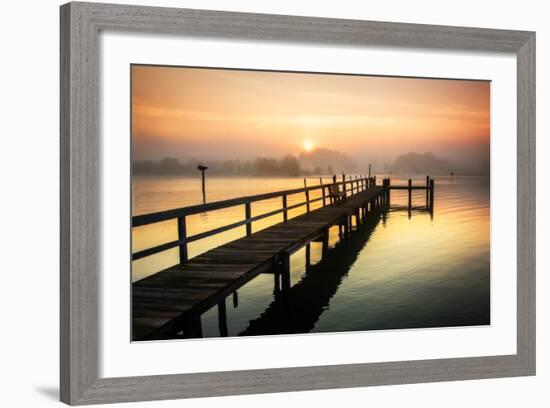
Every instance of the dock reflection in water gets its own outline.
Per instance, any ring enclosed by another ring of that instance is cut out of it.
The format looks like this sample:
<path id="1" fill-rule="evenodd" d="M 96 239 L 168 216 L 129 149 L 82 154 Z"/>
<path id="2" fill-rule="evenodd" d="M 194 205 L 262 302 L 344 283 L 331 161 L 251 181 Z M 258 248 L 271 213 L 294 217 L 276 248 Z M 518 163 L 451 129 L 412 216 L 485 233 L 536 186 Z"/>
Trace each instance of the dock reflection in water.
<path id="1" fill-rule="evenodd" d="M 386 212 L 387 208 L 379 208 L 374 211 L 347 236 L 337 242 L 332 248 L 328 250 L 317 264 L 305 266 L 305 272 L 299 282 L 288 289 L 280 291 L 276 290 L 274 300 L 260 317 L 251 321 L 249 325 L 240 335 L 257 335 L 307 333 L 313 330 L 322 313 L 328 308 L 330 300 L 335 294 L 343 279 L 347 274 L 356 260 L 360 250 L 365 247 L 372 233 Z"/>

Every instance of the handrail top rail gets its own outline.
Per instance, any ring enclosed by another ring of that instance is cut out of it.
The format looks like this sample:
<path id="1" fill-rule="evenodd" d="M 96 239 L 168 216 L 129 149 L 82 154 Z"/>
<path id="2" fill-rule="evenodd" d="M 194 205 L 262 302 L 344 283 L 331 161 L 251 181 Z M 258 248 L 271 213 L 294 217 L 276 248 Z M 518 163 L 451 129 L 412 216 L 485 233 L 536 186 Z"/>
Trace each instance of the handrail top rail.
<path id="1" fill-rule="evenodd" d="M 195 205 L 134 216 L 132 218 L 132 227 L 137 227 L 189 215 L 199 214 L 204 212 L 222 209 L 272 198 L 295 194 L 329 187 L 331 185 L 343 185 L 344 181 L 337 181 L 336 183 L 332 182 L 325 184 L 286 190 L 272 192 L 249 196 L 240 197 L 203 204 Z M 369 180 L 368 176 L 361 178 L 351 178 L 345 181 L 346 184 L 358 181 Z"/>

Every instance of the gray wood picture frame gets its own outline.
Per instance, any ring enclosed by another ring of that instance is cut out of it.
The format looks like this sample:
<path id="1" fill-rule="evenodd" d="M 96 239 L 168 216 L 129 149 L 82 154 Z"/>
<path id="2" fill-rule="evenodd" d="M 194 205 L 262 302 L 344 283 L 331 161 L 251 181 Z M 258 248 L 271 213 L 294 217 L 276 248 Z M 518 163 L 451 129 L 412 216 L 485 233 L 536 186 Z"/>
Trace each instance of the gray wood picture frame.
<path id="1" fill-rule="evenodd" d="M 531 32 L 302 17 L 87 3 L 69 3 L 61 7 L 61 105 L 60 110 L 61 148 L 61 330 L 61 400 L 69 404 L 86 404 L 322 389 L 531 375 L 535 375 L 535 33 Z M 101 30 L 252 39 L 358 46 L 373 45 L 514 53 L 517 57 L 517 352 L 513 355 L 307 367 L 117 378 L 99 378 L 98 316 L 100 252 L 99 207 L 100 187 L 99 171 L 100 155 L 98 130 L 99 94 L 99 62 L 98 35 Z"/>

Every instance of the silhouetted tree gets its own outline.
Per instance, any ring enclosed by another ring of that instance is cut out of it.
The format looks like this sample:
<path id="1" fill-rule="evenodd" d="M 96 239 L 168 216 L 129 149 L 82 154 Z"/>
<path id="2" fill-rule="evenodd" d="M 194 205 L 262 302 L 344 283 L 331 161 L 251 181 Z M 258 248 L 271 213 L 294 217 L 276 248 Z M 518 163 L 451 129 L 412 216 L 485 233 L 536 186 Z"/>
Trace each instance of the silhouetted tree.
<path id="1" fill-rule="evenodd" d="M 299 176 L 301 171 L 299 162 L 297 158 L 291 155 L 287 155 L 280 161 L 279 166 L 280 171 L 282 175 L 284 175 L 292 177 Z"/>

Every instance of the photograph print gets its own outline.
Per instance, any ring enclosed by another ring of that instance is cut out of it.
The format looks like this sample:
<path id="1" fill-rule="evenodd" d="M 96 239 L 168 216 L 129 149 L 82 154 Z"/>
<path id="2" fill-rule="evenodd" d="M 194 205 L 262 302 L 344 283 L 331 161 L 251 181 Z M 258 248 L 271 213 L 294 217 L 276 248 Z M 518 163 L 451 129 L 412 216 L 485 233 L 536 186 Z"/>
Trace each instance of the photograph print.
<path id="1" fill-rule="evenodd" d="M 149 65 L 131 65 L 131 318 L 132 341 L 303 334 L 490 325 L 490 80 L 444 79 Z"/>

